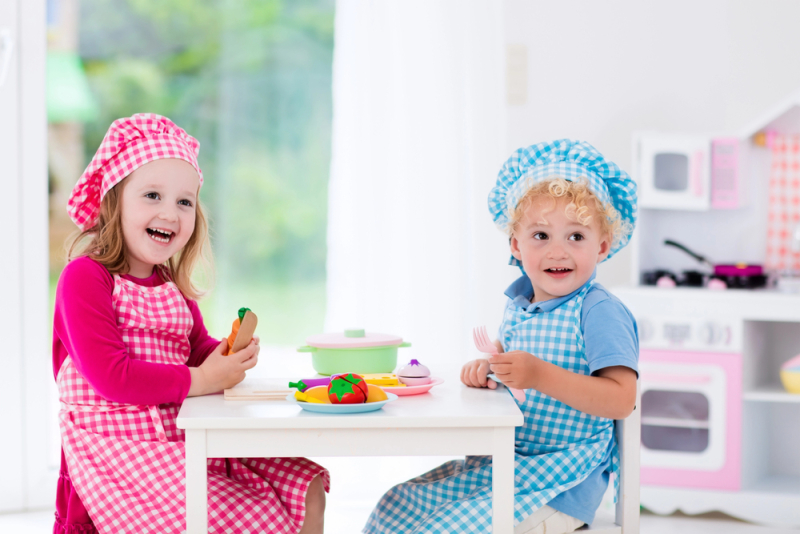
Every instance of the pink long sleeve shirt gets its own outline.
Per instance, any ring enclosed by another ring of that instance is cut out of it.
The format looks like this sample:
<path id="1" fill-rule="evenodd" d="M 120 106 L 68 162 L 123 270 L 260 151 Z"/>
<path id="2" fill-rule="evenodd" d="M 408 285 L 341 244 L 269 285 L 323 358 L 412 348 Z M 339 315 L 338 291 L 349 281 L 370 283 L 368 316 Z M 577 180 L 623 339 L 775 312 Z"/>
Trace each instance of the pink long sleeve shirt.
<path id="1" fill-rule="evenodd" d="M 70 355 L 76 367 L 98 394 L 111 401 L 146 405 L 182 402 L 187 396 L 191 383 L 189 367 L 146 362 L 129 358 L 119 329 L 111 298 L 114 286 L 113 277 L 102 265 L 87 256 L 70 261 L 61 274 L 56 293 L 53 340 L 53 369 L 56 376 L 64 360 Z M 189 336 L 191 351 L 188 366 L 199 366 L 220 342 L 209 336 L 196 302 L 186 299 L 195 324 Z M 143 286 L 154 287 L 164 283 L 155 271 L 150 277 L 143 279 L 122 275 L 126 279 Z"/>
<path id="2" fill-rule="evenodd" d="M 61 366 L 69 354 L 74 364 L 98 394 L 109 400 L 129 404 L 146 405 L 180 403 L 186 398 L 191 384 L 189 368 L 199 366 L 221 342 L 209 336 L 196 301 L 185 299 L 193 317 L 193 327 L 189 337 L 191 352 L 186 366 L 151 363 L 129 358 L 119 329 L 111 298 L 114 286 L 113 276 L 100 264 L 87 256 L 70 261 L 63 271 L 59 280 L 56 294 L 53 336 L 53 372 L 56 377 Z M 61 474 L 57 492 L 55 533 L 95 532 L 89 516 L 71 485 L 62 451 Z M 150 277 L 143 279 L 122 275 L 126 279 L 143 286 L 154 287 L 164 283 L 155 271 Z"/>

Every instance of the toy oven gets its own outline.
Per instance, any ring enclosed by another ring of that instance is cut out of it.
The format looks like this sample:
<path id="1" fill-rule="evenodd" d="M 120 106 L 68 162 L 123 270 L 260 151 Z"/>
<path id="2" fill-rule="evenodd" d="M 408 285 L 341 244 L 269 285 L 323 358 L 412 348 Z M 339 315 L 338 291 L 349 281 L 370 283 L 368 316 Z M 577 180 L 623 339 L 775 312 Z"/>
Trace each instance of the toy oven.
<path id="1" fill-rule="evenodd" d="M 642 427 L 641 482 L 650 485 L 673 486 L 738 490 L 740 485 L 741 354 L 725 353 L 642 350 L 640 357 Z"/>

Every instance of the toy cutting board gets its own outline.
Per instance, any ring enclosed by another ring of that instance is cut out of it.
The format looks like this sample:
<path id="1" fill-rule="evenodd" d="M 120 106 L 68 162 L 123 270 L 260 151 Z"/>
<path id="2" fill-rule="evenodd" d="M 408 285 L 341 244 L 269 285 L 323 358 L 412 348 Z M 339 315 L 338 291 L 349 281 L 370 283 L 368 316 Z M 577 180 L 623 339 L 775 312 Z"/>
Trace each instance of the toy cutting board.
<path id="1" fill-rule="evenodd" d="M 294 389 L 287 387 L 290 379 L 278 378 L 244 378 L 246 379 L 232 388 L 224 390 L 224 396 L 225 400 L 284 400 L 288 394 L 293 393 Z"/>

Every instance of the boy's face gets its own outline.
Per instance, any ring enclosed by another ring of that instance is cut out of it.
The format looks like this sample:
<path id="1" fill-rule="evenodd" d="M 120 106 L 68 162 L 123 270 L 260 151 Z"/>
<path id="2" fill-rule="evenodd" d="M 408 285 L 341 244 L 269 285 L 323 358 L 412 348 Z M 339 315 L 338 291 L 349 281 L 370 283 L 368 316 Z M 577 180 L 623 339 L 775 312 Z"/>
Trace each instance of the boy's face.
<path id="1" fill-rule="evenodd" d="M 601 233 L 598 213 L 593 213 L 590 224 L 586 226 L 567 217 L 565 210 L 569 203 L 564 199 L 558 199 L 553 208 L 551 199 L 541 197 L 536 199 L 528 206 L 511 239 L 511 251 L 513 256 L 521 262 L 534 288 L 534 303 L 567 295 L 584 285 L 591 276 L 597 264 L 608 256 L 611 243 L 610 236 Z"/>

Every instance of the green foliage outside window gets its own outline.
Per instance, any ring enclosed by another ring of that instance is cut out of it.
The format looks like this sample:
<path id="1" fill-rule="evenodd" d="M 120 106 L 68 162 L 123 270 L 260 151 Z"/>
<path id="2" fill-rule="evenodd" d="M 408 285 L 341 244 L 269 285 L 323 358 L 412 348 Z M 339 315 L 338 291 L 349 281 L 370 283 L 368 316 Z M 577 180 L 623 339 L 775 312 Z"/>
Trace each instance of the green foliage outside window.
<path id="1" fill-rule="evenodd" d="M 206 180 L 200 197 L 211 216 L 212 240 L 217 269 L 217 287 L 203 307 L 212 334 L 223 336 L 238 307 L 247 306 L 274 320 L 259 323 L 262 337 L 268 342 L 302 344 L 304 337 L 322 328 L 326 247 L 327 193 L 331 134 L 331 82 L 334 0 L 222 0 L 203 2 L 192 0 L 80 0 L 80 54 L 101 112 L 97 120 L 85 125 L 85 158 L 88 163 L 112 120 L 138 112 L 155 112 L 169 117 L 201 141 L 200 161 Z"/>

